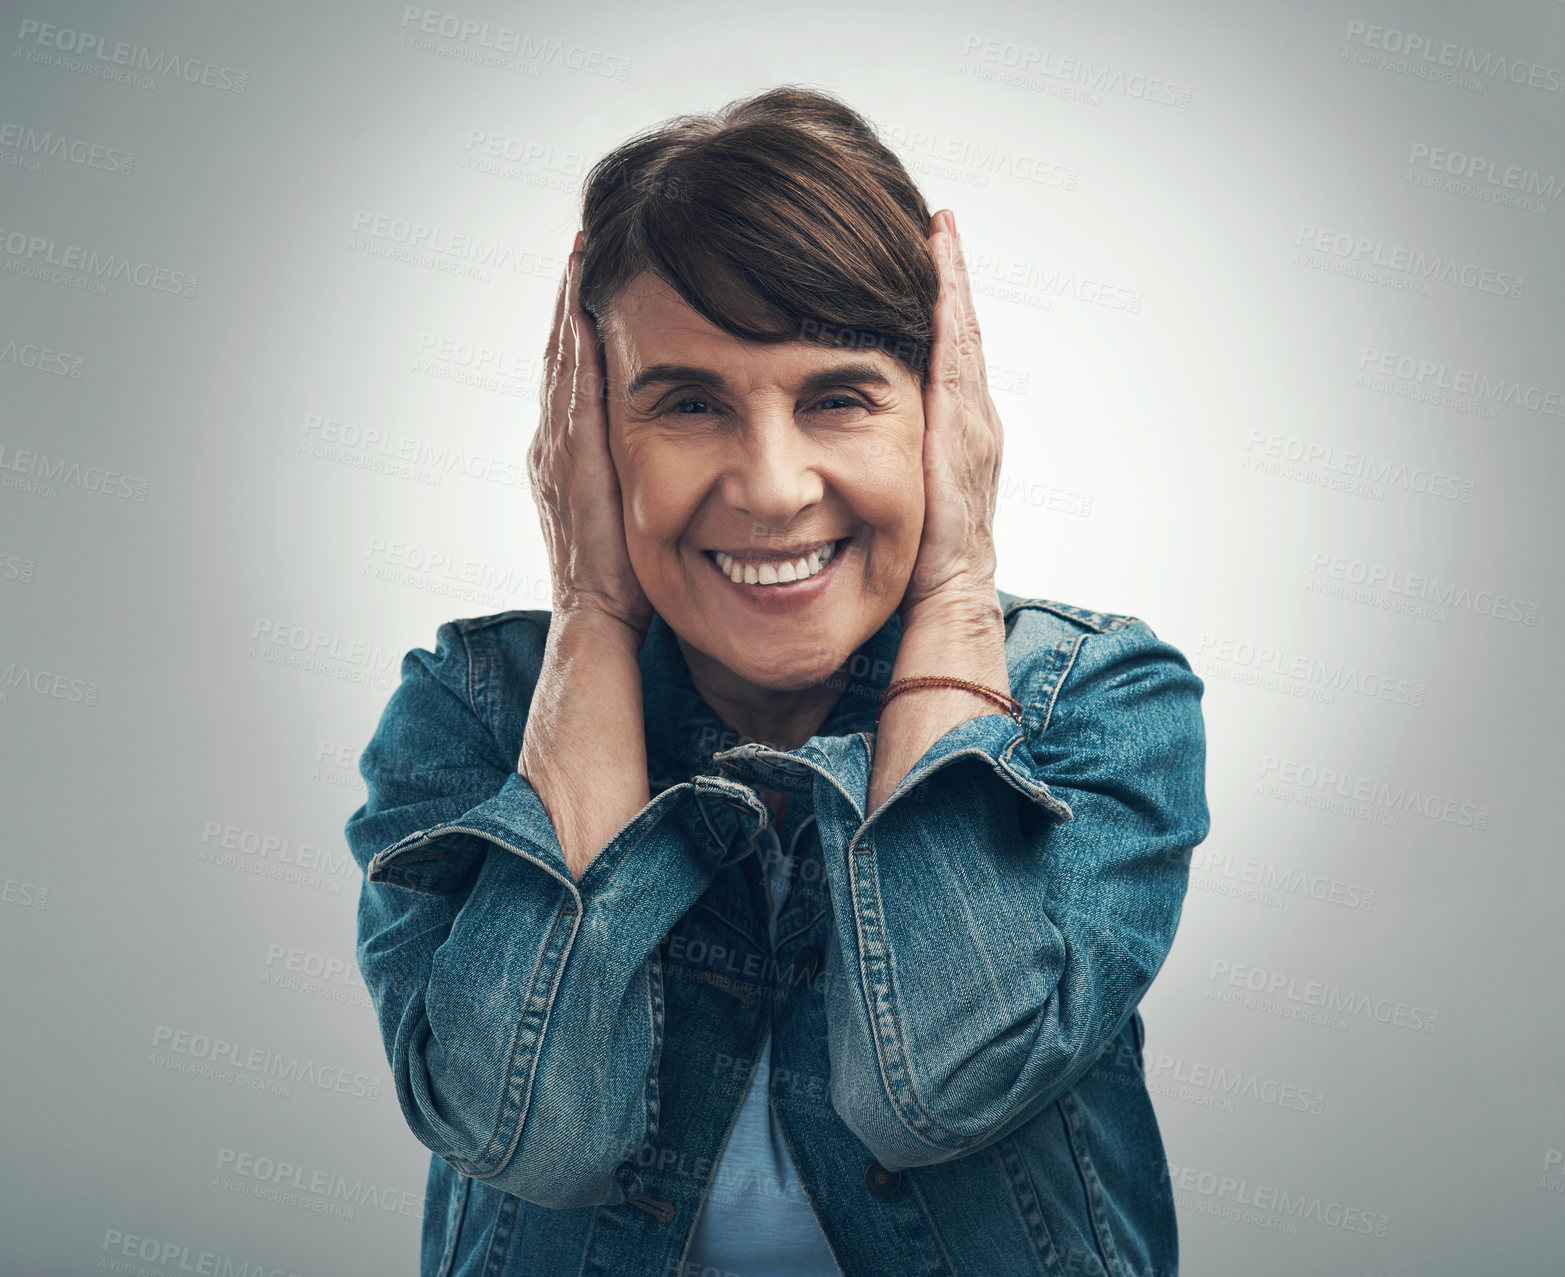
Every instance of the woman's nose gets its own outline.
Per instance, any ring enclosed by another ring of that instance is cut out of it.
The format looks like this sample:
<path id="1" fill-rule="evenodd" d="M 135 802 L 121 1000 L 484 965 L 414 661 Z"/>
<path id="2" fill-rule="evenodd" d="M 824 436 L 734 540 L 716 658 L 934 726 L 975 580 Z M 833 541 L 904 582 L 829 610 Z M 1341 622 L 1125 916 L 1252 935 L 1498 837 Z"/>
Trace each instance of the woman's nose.
<path id="1" fill-rule="evenodd" d="M 759 526 L 775 529 L 788 528 L 802 511 L 821 500 L 825 490 L 810 441 L 787 414 L 775 414 L 747 422 L 725 476 L 724 495 L 730 506 L 751 518 Z"/>

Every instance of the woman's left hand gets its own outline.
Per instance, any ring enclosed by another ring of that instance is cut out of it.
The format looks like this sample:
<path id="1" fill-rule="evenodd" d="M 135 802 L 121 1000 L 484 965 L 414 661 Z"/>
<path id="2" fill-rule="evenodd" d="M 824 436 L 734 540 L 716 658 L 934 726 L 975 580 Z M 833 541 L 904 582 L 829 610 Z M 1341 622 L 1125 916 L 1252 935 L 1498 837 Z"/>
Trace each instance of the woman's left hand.
<path id="1" fill-rule="evenodd" d="M 932 217 L 929 245 L 940 279 L 928 382 L 924 392 L 925 426 L 923 456 L 926 518 L 912 576 L 899 608 L 905 624 L 918 615 L 943 609 L 947 604 L 991 610 L 996 607 L 994 578 L 996 566 L 993 532 L 1004 431 L 989 393 L 979 325 L 973 305 L 965 261 L 951 212 L 943 210 Z"/>

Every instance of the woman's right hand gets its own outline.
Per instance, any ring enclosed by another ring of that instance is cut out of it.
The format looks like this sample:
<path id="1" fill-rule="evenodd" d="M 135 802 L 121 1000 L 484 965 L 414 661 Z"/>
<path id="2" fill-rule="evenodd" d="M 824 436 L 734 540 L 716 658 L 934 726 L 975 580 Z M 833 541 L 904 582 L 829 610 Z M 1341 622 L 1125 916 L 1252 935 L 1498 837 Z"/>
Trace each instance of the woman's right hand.
<path id="1" fill-rule="evenodd" d="M 596 329 L 578 303 L 582 237 L 578 234 L 557 298 L 541 393 L 541 417 L 528 454 L 528 470 L 550 559 L 554 606 L 538 680 L 529 708 L 517 769 L 535 789 L 554 827 L 568 871 L 578 883 L 611 836 L 649 802 L 638 653 L 653 611 L 630 564 L 624 529 L 620 489 L 610 450 Z"/>
<path id="2" fill-rule="evenodd" d="M 578 233 L 558 292 L 542 382 L 540 422 L 528 452 L 528 472 L 550 560 L 553 604 L 557 616 L 596 611 L 620 621 L 644 637 L 653 610 L 634 572 L 626 545 L 620 487 L 609 449 L 603 374 L 595 325 L 579 303 L 582 234 Z"/>

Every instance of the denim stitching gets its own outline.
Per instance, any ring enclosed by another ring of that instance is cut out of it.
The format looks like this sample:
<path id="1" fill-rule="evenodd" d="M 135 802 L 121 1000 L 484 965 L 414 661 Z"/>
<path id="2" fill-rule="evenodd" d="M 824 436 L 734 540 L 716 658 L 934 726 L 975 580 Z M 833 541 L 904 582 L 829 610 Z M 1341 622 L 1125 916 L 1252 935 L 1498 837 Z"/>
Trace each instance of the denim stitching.
<path id="1" fill-rule="evenodd" d="M 1039 731 L 1045 730 L 1051 721 L 1060 690 L 1068 680 L 1080 651 L 1088 636 L 1084 634 L 1078 636 L 1052 685 Z"/>
<path id="2" fill-rule="evenodd" d="M 806 922 L 781 937 L 776 941 L 775 948 L 779 949 L 788 941 L 799 935 L 808 934 L 827 913 L 827 906 L 822 905 L 812 914 Z"/>
<path id="3" fill-rule="evenodd" d="M 697 899 L 692 906 L 693 910 L 698 908 L 738 934 L 742 938 L 758 949 L 762 948 L 762 944 L 757 934 L 752 932 L 734 917 L 727 914 L 705 901 L 704 896 Z"/>
<path id="4" fill-rule="evenodd" d="M 1066 1123 L 1067 1137 L 1089 1205 L 1089 1212 L 1100 1249 L 1111 1277 L 1124 1277 L 1124 1270 L 1109 1222 L 1101 1183 L 1086 1148 L 1079 1107 L 1073 1089 L 1061 1096 L 1056 1103 Z"/>
<path id="5" fill-rule="evenodd" d="M 638 814 L 634 821 L 621 829 L 632 832 L 624 845 L 612 854 L 602 850 L 588 866 L 579 883 L 571 883 L 572 891 L 578 891 L 591 878 L 593 890 L 650 832 L 676 800 L 667 797 L 687 787 L 693 794 L 700 811 L 700 795 L 693 781 L 682 783 L 659 794 Z"/>
<path id="6" fill-rule="evenodd" d="M 938 1229 L 934 1213 L 930 1211 L 916 1175 L 909 1169 L 901 1172 L 906 1188 L 917 1205 L 937 1249 L 940 1269 L 949 1275 L 955 1275 L 957 1271 L 944 1240 Z M 934 1256 L 921 1256 L 930 1260 L 927 1271 L 933 1273 L 937 1271 Z"/>
<path id="7" fill-rule="evenodd" d="M 885 955 L 884 914 L 878 891 L 878 874 L 861 888 L 863 875 L 859 866 L 867 862 L 874 873 L 875 858 L 870 854 L 862 860 L 850 857 L 855 916 L 861 952 L 861 979 L 871 963 L 875 973 L 865 980 L 865 986 L 875 996 L 869 1007 L 871 1022 L 876 1031 L 877 1061 L 890 1104 L 900 1120 L 933 1146 L 960 1149 L 966 1145 L 929 1114 L 916 1090 L 907 1063 L 910 1054 L 902 1038 L 890 968 Z M 918 1122 L 909 1122 L 906 1116 L 908 1110 L 915 1112 Z M 897 1092 L 904 1087 L 911 1102 L 905 1102 Z M 884 1010 L 877 1004 L 883 1000 Z"/>
<path id="8" fill-rule="evenodd" d="M 514 1225 L 519 1199 L 509 1194 L 503 1194 L 496 1215 L 495 1223 L 485 1261 L 484 1277 L 502 1277 L 514 1235 Z"/>
<path id="9" fill-rule="evenodd" d="M 477 664 L 469 634 L 460 628 L 458 632 L 462 640 L 466 663 L 466 689 L 469 705 L 474 715 L 493 737 L 493 727 L 478 705 L 477 686 Z"/>
<path id="10" fill-rule="evenodd" d="M 512 1154 L 521 1132 L 521 1118 L 527 1106 L 519 1093 L 526 1088 L 530 1101 L 531 1088 L 547 1025 L 548 1015 L 574 934 L 572 926 L 551 971 L 547 971 L 547 993 L 539 997 L 540 977 L 545 974 L 550 950 L 554 947 L 562 921 L 577 914 L 561 909 L 535 964 L 531 985 L 513 1036 L 503 1075 L 503 1101 L 494 1132 L 474 1162 L 475 1167 L 488 1167 L 486 1174 L 497 1174 L 501 1168 L 491 1165 L 490 1159 L 499 1155 L 498 1146 L 506 1129 L 515 1126 L 506 1144 L 505 1156 Z M 532 1047 L 521 1077 L 517 1077 L 517 1062 L 522 1034 L 531 1017 L 538 1020 Z"/>
<path id="11" fill-rule="evenodd" d="M 665 1026 L 665 1008 L 661 950 L 654 948 L 643 965 L 647 970 L 648 1002 L 653 1031 L 653 1043 L 649 1058 L 648 1075 L 643 1091 L 648 1115 L 648 1127 L 644 1140 L 656 1139 L 660 1118 L 660 1100 L 659 1079 L 662 1048 Z"/>
<path id="12" fill-rule="evenodd" d="M 437 1268 L 436 1277 L 449 1277 L 454 1258 L 456 1245 L 465 1215 L 465 1210 L 473 1181 L 458 1170 L 458 1184 L 448 1204 L 445 1245 Z"/>
<path id="13" fill-rule="evenodd" d="M 805 922 L 784 933 L 772 943 L 774 952 L 795 936 L 808 933 L 827 911 L 827 907 L 821 904 Z M 816 814 L 812 811 L 802 822 L 791 837 L 788 852 L 794 863 L 794 874 L 798 874 L 800 863 L 797 850 L 800 837 L 812 824 L 816 826 L 818 835 L 818 822 Z M 784 905 L 784 910 L 789 912 L 788 907 L 795 899 L 794 893 L 791 888 L 788 899 Z M 822 847 L 822 863 L 824 871 L 824 847 Z M 795 887 L 799 882 L 795 876 Z"/>
<path id="14" fill-rule="evenodd" d="M 1048 1277 L 1065 1277 L 1043 1211 L 1043 1203 L 1014 1136 L 1005 1136 L 991 1147 L 1011 1191 L 1013 1202 L 1032 1243 L 1035 1256 Z"/>
<path id="15" fill-rule="evenodd" d="M 929 1113 L 917 1091 L 907 1061 L 910 1055 L 903 1041 L 890 968 L 885 956 L 884 913 L 878 893 L 878 872 L 873 882 L 861 889 L 860 858 L 850 854 L 849 863 L 856 929 L 860 947 L 860 966 L 866 989 L 877 993 L 883 984 L 886 1015 L 875 1004 L 868 1007 L 877 1037 L 877 1062 L 891 1107 L 911 1132 L 938 1148 L 959 1150 L 973 1146 L 974 1137 L 959 1136 Z M 994 760 L 980 747 L 971 746 L 949 753 L 920 775 L 918 783 L 959 758 L 976 757 L 994 766 Z M 876 981 L 868 969 L 871 962 L 876 971 L 884 970 L 884 981 Z M 893 1073 L 907 1092 L 906 1101 L 898 1094 L 899 1084 Z M 865 836 L 865 852 L 873 845 L 870 836 Z M 883 1020 L 890 1018 L 890 1033 L 886 1031 Z M 890 798 L 876 812 L 883 811 L 890 804 Z M 894 1046 L 896 1059 L 887 1058 Z M 1012 778 L 1001 769 L 1002 776 L 1009 782 Z M 873 865 L 873 854 L 863 856 Z M 917 1120 L 909 1121 L 909 1112 L 916 1115 Z"/>

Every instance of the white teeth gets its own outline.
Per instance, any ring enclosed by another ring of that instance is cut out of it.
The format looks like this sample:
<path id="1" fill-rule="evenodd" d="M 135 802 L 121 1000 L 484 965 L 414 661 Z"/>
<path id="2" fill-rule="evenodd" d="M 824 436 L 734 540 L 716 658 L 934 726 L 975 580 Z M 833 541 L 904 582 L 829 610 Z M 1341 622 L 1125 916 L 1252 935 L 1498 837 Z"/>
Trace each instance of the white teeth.
<path id="1" fill-rule="evenodd" d="M 813 550 L 796 560 L 776 562 L 772 561 L 750 564 L 722 551 L 712 551 L 712 556 L 721 570 L 735 583 L 769 585 L 803 580 L 818 573 L 835 555 L 838 542 L 831 542 Z"/>

